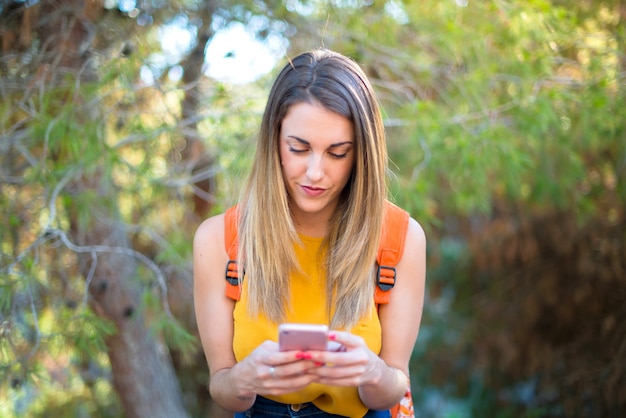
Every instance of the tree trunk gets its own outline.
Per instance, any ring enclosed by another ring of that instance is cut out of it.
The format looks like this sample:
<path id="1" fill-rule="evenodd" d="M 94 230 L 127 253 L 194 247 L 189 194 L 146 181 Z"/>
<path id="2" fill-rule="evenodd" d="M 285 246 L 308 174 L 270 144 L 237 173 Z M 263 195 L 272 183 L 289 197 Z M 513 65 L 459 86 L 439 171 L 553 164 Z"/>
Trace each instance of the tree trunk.
<path id="1" fill-rule="evenodd" d="M 82 270 L 89 285 L 90 305 L 98 315 L 113 322 L 117 332 L 105 339 L 112 370 L 114 387 L 128 418 L 163 417 L 186 417 L 180 390 L 166 346 L 146 328 L 141 308 L 141 287 L 136 279 L 138 261 L 129 245 L 127 236 L 117 210 L 117 198 L 110 181 L 103 175 L 104 170 L 90 168 L 89 177 L 83 175 L 72 180 L 66 188 L 76 197 L 88 192 L 100 197 L 91 202 L 90 215 L 87 221 L 79 222 L 79 216 L 70 216 L 71 224 L 68 236 L 80 250 Z M 96 23 L 103 9 L 102 0 L 58 0 L 39 2 L 27 8 L 18 4 L 16 8 L 23 7 L 21 25 L 18 36 L 19 42 L 3 43 L 5 49 L 25 50 L 36 40 L 40 40 L 42 45 L 37 57 L 39 67 L 30 84 L 48 88 L 57 87 L 59 101 L 75 103 L 75 112 L 71 118 L 78 124 L 105 119 L 97 105 L 85 105 L 94 102 L 91 98 L 82 98 L 80 89 L 67 82 L 69 76 L 82 83 L 95 80 L 95 72 L 91 70 L 90 51 L 97 29 Z M 66 202 L 69 214 L 80 212 L 73 198 Z M 63 155 L 52 156 L 62 163 Z M 61 93 L 63 84 L 68 86 L 66 93 Z M 27 87 L 25 95 L 30 94 Z"/>
<path id="2" fill-rule="evenodd" d="M 126 254 L 113 253 L 105 251 L 98 253 L 96 266 L 91 275 L 88 273 L 93 261 L 89 255 L 80 260 L 82 269 L 90 280 L 90 305 L 97 314 L 114 322 L 117 332 L 105 340 L 112 369 L 113 385 L 123 406 L 126 418 L 161 417 L 186 417 L 179 386 L 167 349 L 164 344 L 152 335 L 146 325 L 140 306 L 141 289 L 135 278 L 137 271 L 137 260 L 133 258 L 132 253 Z M 116 219 L 111 213 L 103 212 L 89 225 L 88 232 L 73 225 L 72 238 L 85 249 L 92 245 L 114 249 L 118 248 L 125 249 L 128 244 L 125 232 L 104 219 Z M 98 189 L 98 177 L 73 185 L 77 193 Z"/>
<path id="3" fill-rule="evenodd" d="M 216 185 L 214 178 L 216 158 L 207 151 L 198 130 L 198 123 L 202 105 L 200 100 L 203 94 L 200 88 L 202 81 L 205 56 L 204 52 L 214 33 L 211 27 L 213 15 L 217 7 L 216 0 L 206 0 L 196 12 L 203 23 L 197 34 L 195 46 L 183 62 L 183 82 L 185 94 L 181 104 L 181 117 L 184 128 L 182 136 L 185 145 L 180 154 L 179 163 L 169 169 L 175 173 L 180 172 L 193 177 L 193 194 L 186 196 L 188 201 L 181 225 L 191 237 L 199 223 L 207 217 L 213 204 Z M 177 318 L 190 318 L 188 328 L 193 330 L 199 338 L 192 304 L 187 303 L 193 300 L 193 277 L 168 277 L 170 306 Z M 211 418 L 223 418 L 232 417 L 232 413 L 226 412 L 218 405 L 210 400 L 207 381 L 202 379 L 188 382 L 183 379 L 180 383 L 191 393 L 195 393 L 199 412 Z M 177 357 L 175 350 L 172 354 L 175 366 L 180 375 L 187 376 L 195 374 L 188 368 L 193 367 L 196 372 L 200 370 L 208 377 L 208 364 L 200 346 L 194 365 L 188 365 L 176 361 Z"/>
<path id="4" fill-rule="evenodd" d="M 203 22 L 202 30 L 198 30 L 195 46 L 183 62 L 183 81 L 185 88 L 185 94 L 182 104 L 182 118 L 185 128 L 183 136 L 185 146 L 181 153 L 181 165 L 197 179 L 193 183 L 194 193 L 191 199 L 193 212 L 187 214 L 195 223 L 207 216 L 214 201 L 215 183 L 214 168 L 215 158 L 207 152 L 198 132 L 198 118 L 201 96 L 200 85 L 203 75 L 204 60 L 205 56 L 204 52 L 214 33 L 211 27 L 212 19 L 217 6 L 214 1 L 205 1 L 198 13 Z"/>

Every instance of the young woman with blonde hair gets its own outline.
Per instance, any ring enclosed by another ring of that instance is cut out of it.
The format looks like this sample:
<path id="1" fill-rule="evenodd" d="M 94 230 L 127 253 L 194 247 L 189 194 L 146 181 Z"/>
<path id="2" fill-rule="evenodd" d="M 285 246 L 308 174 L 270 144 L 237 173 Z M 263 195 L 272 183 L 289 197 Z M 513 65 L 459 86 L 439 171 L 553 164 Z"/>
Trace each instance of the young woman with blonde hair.
<path id="1" fill-rule="evenodd" d="M 225 296 L 224 268 L 229 260 L 224 244 L 224 214 L 211 217 L 199 226 L 194 241 L 194 302 L 201 339 L 210 370 L 210 394 L 216 402 L 239 417 L 305 416 L 311 417 L 390 417 L 389 409 L 400 401 L 407 391 L 408 364 L 418 334 L 424 298 L 426 240 L 421 226 L 411 218 L 408 223 L 404 251 L 396 269 L 396 283 L 386 304 L 377 307 L 374 302 L 376 259 L 387 201 L 387 153 L 383 122 L 374 90 L 361 68 L 351 59 L 329 50 L 317 50 L 298 55 L 283 68 L 271 90 L 261 124 L 254 163 L 237 207 L 238 263 L 242 275 L 241 299 L 237 302 Z M 330 327 L 329 339 L 341 344 L 345 351 L 278 351 L 278 325 L 285 322 L 324 324 Z"/>

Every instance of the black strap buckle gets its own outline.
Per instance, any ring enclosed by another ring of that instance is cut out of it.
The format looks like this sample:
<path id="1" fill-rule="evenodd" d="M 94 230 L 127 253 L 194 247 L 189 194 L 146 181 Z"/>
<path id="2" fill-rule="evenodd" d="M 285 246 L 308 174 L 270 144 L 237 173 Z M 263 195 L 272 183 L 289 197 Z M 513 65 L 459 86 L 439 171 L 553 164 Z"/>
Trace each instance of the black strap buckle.
<path id="1" fill-rule="evenodd" d="M 394 287 L 396 280 L 396 271 L 395 267 L 392 267 L 383 265 L 379 265 L 377 272 L 377 284 L 382 291 L 387 291 Z"/>
<path id="2" fill-rule="evenodd" d="M 238 286 L 239 281 L 238 270 L 237 260 L 229 260 L 226 266 L 225 277 L 229 284 L 233 285 L 234 286 Z"/>

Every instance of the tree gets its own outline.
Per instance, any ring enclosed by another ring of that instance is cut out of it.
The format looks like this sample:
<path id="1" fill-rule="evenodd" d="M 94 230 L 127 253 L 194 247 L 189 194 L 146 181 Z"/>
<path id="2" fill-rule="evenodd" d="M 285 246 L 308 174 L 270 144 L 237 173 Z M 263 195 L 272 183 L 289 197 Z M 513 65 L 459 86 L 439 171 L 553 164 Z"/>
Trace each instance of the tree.
<path id="1" fill-rule="evenodd" d="M 29 178 L 29 170 L 43 169 L 49 172 L 31 174 L 36 178 L 42 175 L 39 185 L 54 184 L 52 192 L 46 190 L 50 213 L 41 231 L 27 231 L 39 235 L 32 246 L 23 250 L 16 244 L 13 250 L 22 251 L 8 269 L 9 288 L 19 294 L 26 289 L 29 294 L 28 302 L 33 308 L 32 316 L 21 325 L 35 327 L 37 342 L 42 339 L 36 305 L 28 275 L 37 275 L 36 271 L 21 270 L 26 277 L 14 273 L 47 243 L 64 246 L 77 254 L 78 272 L 84 277 L 88 305 L 106 324 L 98 327 L 87 337 L 105 343 L 112 372 L 112 382 L 128 417 L 162 416 L 187 417 L 177 379 L 162 340 L 154 336 L 145 325 L 145 314 L 141 308 L 141 291 L 136 280 L 141 262 L 154 269 L 154 262 L 130 247 L 128 235 L 119 216 L 118 193 L 113 186 L 110 169 L 104 164 L 112 155 L 102 135 L 103 108 L 97 97 L 89 92 L 97 78 L 96 61 L 90 52 L 96 33 L 96 24 L 103 10 L 101 2 L 43 2 L 14 14 L 22 17 L 21 26 L 16 29 L 25 48 L 35 48 L 37 75 L 29 81 L 33 93 L 39 93 L 39 98 L 27 92 L 17 106 L 27 111 L 11 114 L 12 130 L 9 141 L 17 145 L 18 158 L 8 166 L 15 177 Z M 24 369 L 17 372 L 23 374 L 28 370 L 32 352 L 17 358 Z M 79 350 L 83 362 L 89 363 L 89 350 Z M 67 227 L 58 215 L 62 210 L 66 212 Z M 58 207 L 60 194 L 66 197 L 63 207 Z M 80 319 L 86 313 L 78 312 L 73 319 Z M 27 129 L 22 128 L 25 118 L 29 125 Z M 22 142 L 18 137 L 33 135 Z M 67 30 L 58 32 L 59 24 Z M 16 308 L 14 301 L 9 301 L 9 306 Z M 52 281 L 58 279 L 52 275 L 47 280 Z M 33 191 L 19 190 L 27 195 Z M 9 328 L 8 336 L 15 334 Z M 58 265 L 59 271 L 67 266 Z M 42 42 L 38 48 L 34 41 Z M 92 216 L 85 216 L 88 209 Z"/>

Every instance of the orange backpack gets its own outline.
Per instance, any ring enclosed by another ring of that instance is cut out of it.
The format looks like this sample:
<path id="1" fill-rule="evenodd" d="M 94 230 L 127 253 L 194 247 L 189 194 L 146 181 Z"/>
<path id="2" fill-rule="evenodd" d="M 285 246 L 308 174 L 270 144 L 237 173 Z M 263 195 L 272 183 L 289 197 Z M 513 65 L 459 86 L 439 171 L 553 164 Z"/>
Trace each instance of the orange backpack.
<path id="1" fill-rule="evenodd" d="M 396 279 L 396 272 L 395 267 L 400 260 L 404 251 L 406 232 L 408 228 L 409 213 L 390 202 L 386 200 L 383 223 L 376 261 L 378 266 L 377 273 L 377 284 L 374 297 L 376 305 L 389 303 L 390 290 L 394 287 Z M 224 228 L 225 246 L 229 259 L 226 267 L 225 276 L 227 283 L 225 293 L 227 297 L 236 301 L 240 299 L 241 289 L 237 264 L 238 243 L 238 231 L 237 227 L 238 217 L 237 206 L 232 206 L 225 212 L 224 221 Z M 413 407 L 409 384 L 409 389 L 400 403 L 390 410 L 393 418 L 413 417 Z"/>

